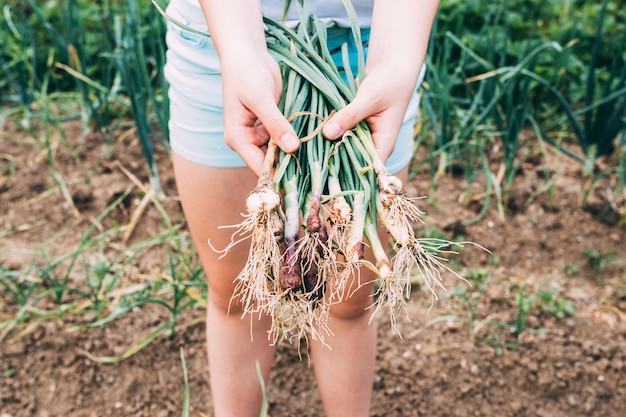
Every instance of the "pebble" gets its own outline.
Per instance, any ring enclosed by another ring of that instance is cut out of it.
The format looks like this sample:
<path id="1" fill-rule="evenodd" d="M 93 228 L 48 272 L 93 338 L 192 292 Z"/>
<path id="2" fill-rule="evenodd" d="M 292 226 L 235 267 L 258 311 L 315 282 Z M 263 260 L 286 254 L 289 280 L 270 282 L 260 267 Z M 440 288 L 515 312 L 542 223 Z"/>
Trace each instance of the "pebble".
<path id="1" fill-rule="evenodd" d="M 522 410 L 523 408 L 523 406 L 521 402 L 513 400 L 510 404 L 511 410 L 516 413 Z"/>
<path id="2" fill-rule="evenodd" d="M 476 364 L 472 364 L 470 367 L 470 373 L 474 375 L 477 375 L 479 372 L 479 368 Z"/>
<path id="3" fill-rule="evenodd" d="M 568 403 L 571 407 L 575 407 L 577 405 L 577 401 L 576 396 L 572 395 L 569 395 L 567 399 Z"/>

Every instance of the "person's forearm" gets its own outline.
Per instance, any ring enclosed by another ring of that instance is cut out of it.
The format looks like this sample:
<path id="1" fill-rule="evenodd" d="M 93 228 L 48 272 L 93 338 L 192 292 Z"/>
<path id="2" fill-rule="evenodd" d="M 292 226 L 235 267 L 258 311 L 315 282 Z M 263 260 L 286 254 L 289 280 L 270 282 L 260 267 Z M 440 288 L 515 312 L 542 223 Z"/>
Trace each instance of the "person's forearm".
<path id="1" fill-rule="evenodd" d="M 267 51 L 266 45 L 260 0 L 199 0 L 205 16 L 211 37 L 222 62 L 227 62 L 232 58 L 236 60 L 240 57 L 251 56 L 256 53 Z"/>
<path id="2" fill-rule="evenodd" d="M 367 67 L 371 68 L 391 62 L 402 62 L 403 68 L 414 73 L 416 79 L 419 74 L 427 49 L 431 29 L 439 4 L 439 0 L 375 0 L 367 62 Z"/>

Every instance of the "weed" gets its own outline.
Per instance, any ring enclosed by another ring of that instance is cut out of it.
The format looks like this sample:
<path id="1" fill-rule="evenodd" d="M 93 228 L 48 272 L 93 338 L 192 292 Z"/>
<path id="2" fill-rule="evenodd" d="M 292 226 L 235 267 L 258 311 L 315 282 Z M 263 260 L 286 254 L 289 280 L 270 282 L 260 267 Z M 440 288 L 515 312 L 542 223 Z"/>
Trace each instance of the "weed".
<path id="1" fill-rule="evenodd" d="M 575 308 L 571 301 L 561 297 L 559 291 L 556 289 L 550 289 L 546 290 L 540 290 L 538 293 L 538 301 L 543 311 L 560 319 L 566 316 L 573 316 L 575 312 Z"/>
<path id="2" fill-rule="evenodd" d="M 580 270 L 579 271 L 579 266 L 575 263 L 570 262 L 566 262 L 563 266 L 563 272 L 568 276 L 573 276 L 578 274 Z"/>
<path id="3" fill-rule="evenodd" d="M 499 256 L 498 256 L 494 254 L 490 254 L 487 261 L 490 266 L 495 267 L 499 265 L 501 261 Z"/>
<path id="4" fill-rule="evenodd" d="M 518 340 L 522 334 L 526 329 L 526 324 L 529 316 L 534 305 L 536 301 L 536 294 L 527 294 L 527 290 L 525 286 L 521 286 L 515 296 L 515 300 L 518 306 L 517 310 L 516 319 L 514 327 L 514 332 Z"/>
<path id="5" fill-rule="evenodd" d="M 26 305 L 29 300 L 38 287 L 38 283 L 18 271 L 7 270 L 0 264 L 0 283 L 18 306 L 22 307 Z"/>
<path id="6" fill-rule="evenodd" d="M 496 332 L 492 332 L 489 336 L 484 339 L 485 343 L 494 348 L 495 355 L 499 357 L 502 356 L 507 349 L 516 349 L 520 346 L 516 343 L 509 342 L 505 340 Z"/>
<path id="7" fill-rule="evenodd" d="M 621 262 L 615 255 L 613 251 L 606 252 L 604 253 L 598 250 L 590 248 L 585 248 L 585 254 L 587 257 L 589 264 L 596 273 L 599 273 L 605 270 L 608 266 L 621 263 Z"/>
<path id="8" fill-rule="evenodd" d="M 458 321 L 467 324 L 469 328 L 471 342 L 475 341 L 477 329 L 482 322 L 478 317 L 478 310 L 484 294 L 487 288 L 487 284 L 492 274 L 489 270 L 471 269 L 468 273 L 466 277 L 470 286 L 461 284 L 456 286 L 454 290 L 443 295 L 442 298 L 454 298 L 459 300 L 463 306 L 469 310 L 469 319 L 464 318 L 456 315 L 448 316 L 444 316 L 441 318 L 437 318 L 428 323 L 427 326 L 443 320 L 449 320 Z"/>

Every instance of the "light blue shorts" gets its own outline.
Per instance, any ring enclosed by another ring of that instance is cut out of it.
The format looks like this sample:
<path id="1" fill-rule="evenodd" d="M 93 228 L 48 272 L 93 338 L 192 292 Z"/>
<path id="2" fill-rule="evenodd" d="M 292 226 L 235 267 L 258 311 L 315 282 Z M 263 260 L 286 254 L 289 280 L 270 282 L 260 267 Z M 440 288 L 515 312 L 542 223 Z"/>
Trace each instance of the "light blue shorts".
<path id="1" fill-rule="evenodd" d="M 165 69 L 165 75 L 169 84 L 170 115 L 169 126 L 171 148 L 179 155 L 193 162 L 207 166 L 228 168 L 245 166 L 244 161 L 224 141 L 221 77 L 218 55 L 209 37 L 193 33 L 169 22 L 166 40 L 168 48 Z M 414 136 L 414 126 L 419 106 L 419 97 L 416 90 L 410 102 L 393 152 L 386 164 L 388 171 L 393 173 L 397 172 L 408 164 L 413 156 Z M 208 32 L 200 7 L 183 0 L 171 0 L 166 13 L 174 19 L 202 32 Z M 330 28 L 328 35 L 329 49 L 339 48 L 343 43 L 352 41 L 350 30 L 343 28 Z M 369 30 L 365 29 L 362 34 L 365 43 L 369 38 Z M 337 65 L 341 64 L 341 53 L 336 54 Z M 356 58 L 356 51 L 352 48 L 351 57 Z"/>

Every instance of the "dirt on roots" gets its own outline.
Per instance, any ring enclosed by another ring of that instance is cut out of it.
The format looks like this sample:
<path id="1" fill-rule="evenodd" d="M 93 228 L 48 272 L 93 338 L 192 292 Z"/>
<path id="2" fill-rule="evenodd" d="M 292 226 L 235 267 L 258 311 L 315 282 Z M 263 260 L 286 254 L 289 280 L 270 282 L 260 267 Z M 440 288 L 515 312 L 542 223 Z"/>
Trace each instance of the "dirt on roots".
<path id="1" fill-rule="evenodd" d="M 515 179 L 502 214 L 494 206 L 473 223 L 481 209 L 483 185 L 479 181 L 468 186 L 463 177 L 441 176 L 432 190 L 428 169 L 419 170 L 406 187 L 411 196 L 430 195 L 418 203 L 426 212 L 424 230 L 438 230 L 448 238 L 477 242 L 492 253 L 466 245 L 455 257 L 455 265 L 476 276 L 471 287 L 451 278 L 448 292 L 432 305 L 430 296 L 417 285 L 408 304 L 408 316 L 397 319 L 402 338 L 393 335 L 385 316 L 378 317 L 378 353 L 371 416 L 514 416 L 621 417 L 626 415 L 626 240 L 624 218 L 606 195 L 612 184 L 599 184 L 587 199 L 583 198 L 589 182 L 577 164 L 557 154 L 544 154 L 526 163 Z M 181 325 L 174 337 L 160 336 L 131 357 L 116 364 L 97 363 L 87 355 L 118 356 L 169 318 L 158 306 L 144 306 L 100 327 L 72 331 L 72 326 L 87 319 L 79 314 L 17 325 L 0 344 L 0 416 L 86 416 L 159 416 L 181 415 L 185 393 L 180 350 L 184 349 L 191 393 L 190 416 L 212 416 L 202 308 L 189 309 L 178 319 Z M 120 136 L 108 146 L 97 134 L 88 134 L 79 147 L 80 124 L 66 124 L 64 137 L 55 138 L 53 150 L 54 168 L 64 180 L 74 208 L 50 174 L 48 156 L 30 135 L 7 127 L 1 136 L 0 177 L 0 265 L 6 271 L 21 271 L 43 244 L 49 252 L 60 254 L 77 247 L 81 234 L 92 225 L 102 231 L 130 222 L 143 194 L 133 179 L 147 185 L 148 181 L 138 140 L 132 133 Z M 294 346 L 280 345 L 267 390 L 271 416 L 323 416 L 311 366 L 300 358 Z M 169 157 L 159 149 L 158 167 L 166 197 L 160 203 L 171 219 L 183 225 Z M 164 251 L 153 250 L 129 263 L 124 273 L 129 282 L 156 274 L 165 262 Z M 151 203 L 139 218 L 129 244 L 164 231 L 163 214 Z M 0 291 L 0 320 L 9 320 L 19 308 L 4 287 Z M 131 187 L 130 194 L 101 219 L 97 216 Z M 119 236 L 105 243 L 112 248 L 122 248 Z M 37 308 L 53 307 L 44 300 Z"/>

